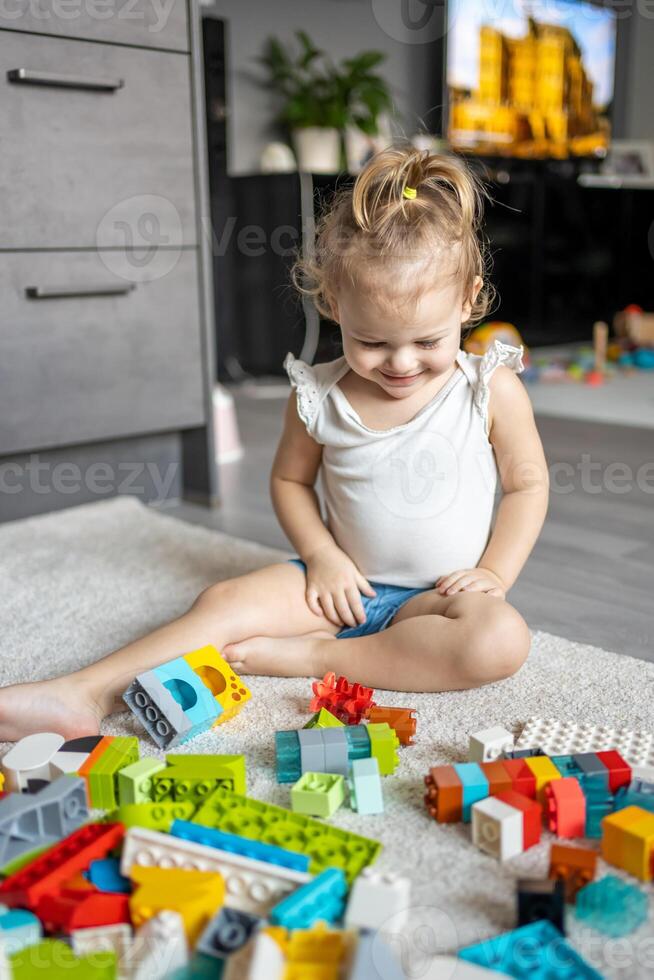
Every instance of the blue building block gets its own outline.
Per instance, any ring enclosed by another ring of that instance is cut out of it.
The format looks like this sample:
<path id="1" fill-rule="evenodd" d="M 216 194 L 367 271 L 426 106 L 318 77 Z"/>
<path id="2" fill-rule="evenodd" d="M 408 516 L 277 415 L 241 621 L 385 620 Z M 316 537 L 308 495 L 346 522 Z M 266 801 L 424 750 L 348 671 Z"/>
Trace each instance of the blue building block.
<path id="1" fill-rule="evenodd" d="M 304 872 L 308 872 L 310 861 L 309 855 L 287 850 L 280 847 L 225 832 L 188 821 L 177 819 L 172 824 L 170 832 L 173 836 L 253 859 Z"/>
<path id="2" fill-rule="evenodd" d="M 277 731 L 275 735 L 275 749 L 277 781 L 281 783 L 296 782 L 302 774 L 300 755 L 300 744 L 297 730 Z"/>
<path id="3" fill-rule="evenodd" d="M 348 743 L 348 755 L 350 763 L 356 759 L 367 758 L 371 756 L 370 740 L 366 725 L 358 725 L 356 726 L 346 726 L 344 730 Z"/>
<path id="4" fill-rule="evenodd" d="M 600 839 L 603 833 L 601 823 L 604 817 L 614 811 L 613 797 L 608 792 L 603 798 L 597 797 L 586 796 L 586 819 L 584 836 L 591 839 Z"/>
<path id="5" fill-rule="evenodd" d="M 619 787 L 614 799 L 614 810 L 617 811 L 633 805 L 638 806 L 651 812 L 654 812 L 654 784 L 637 778 L 628 786 Z"/>
<path id="6" fill-rule="evenodd" d="M 178 657 L 155 668 L 151 672 L 172 695 L 190 720 L 195 735 L 210 728 L 222 713 L 224 709 L 217 701 L 213 693 L 191 667 L 184 657 Z"/>
<path id="7" fill-rule="evenodd" d="M 322 920 L 330 924 L 340 919 L 344 911 L 348 887 L 343 871 L 338 868 L 328 868 L 312 880 L 286 897 L 271 910 L 268 917 L 271 923 L 289 929 L 308 929 L 317 921 Z"/>
<path id="8" fill-rule="evenodd" d="M 219 960 L 223 960 L 240 949 L 248 942 L 262 920 L 258 917 L 245 912 L 225 907 L 220 909 L 209 922 L 202 934 L 195 948 L 196 953 Z"/>
<path id="9" fill-rule="evenodd" d="M 562 778 L 573 777 L 577 779 L 583 776 L 583 771 L 575 761 L 573 755 L 562 755 L 560 756 L 550 756 L 551 760 L 561 774 Z"/>
<path id="10" fill-rule="evenodd" d="M 92 861 L 87 872 L 83 872 L 85 877 L 102 892 L 121 893 L 128 894 L 132 891 L 130 879 L 120 874 L 120 860 L 116 858 L 106 858 Z"/>
<path id="11" fill-rule="evenodd" d="M 338 774 L 347 777 L 349 765 L 348 758 L 348 743 L 344 727 L 317 729 L 322 735 L 325 757 L 324 773 Z"/>
<path id="12" fill-rule="evenodd" d="M 510 976 L 519 980 L 602 980 L 601 975 L 581 957 L 549 921 L 541 920 L 459 950 L 458 957 L 466 961 Z"/>
<path id="13" fill-rule="evenodd" d="M 309 772 L 325 772 L 325 752 L 323 736 L 326 730 L 322 729 L 315 729 L 305 730 L 303 729 L 297 732 L 300 745 L 300 763 L 302 773 Z"/>
<path id="14" fill-rule="evenodd" d="M 636 887 L 625 882 L 613 875 L 608 875 L 599 880 L 588 884 L 577 893 L 575 911 L 577 917 L 591 927 L 612 938 L 624 937 L 636 929 L 648 918 L 648 900 L 646 894 Z"/>
<path id="15" fill-rule="evenodd" d="M 383 813 L 384 809 L 381 780 L 378 760 L 374 757 L 353 760 L 348 781 L 351 808 L 360 814 L 366 815 Z"/>
<path id="16" fill-rule="evenodd" d="M 21 909 L 8 909 L 4 906 L 0 906 L 0 975 L 4 975 L 2 971 L 2 964 L 3 956 L 9 957 L 22 949 L 39 943 L 43 934 L 42 923 L 32 912 Z"/>
<path id="17" fill-rule="evenodd" d="M 486 798 L 489 794 L 489 783 L 478 763 L 458 763 L 453 766 L 462 784 L 463 795 L 462 802 L 462 822 L 471 822 L 471 808 L 473 803 Z"/>

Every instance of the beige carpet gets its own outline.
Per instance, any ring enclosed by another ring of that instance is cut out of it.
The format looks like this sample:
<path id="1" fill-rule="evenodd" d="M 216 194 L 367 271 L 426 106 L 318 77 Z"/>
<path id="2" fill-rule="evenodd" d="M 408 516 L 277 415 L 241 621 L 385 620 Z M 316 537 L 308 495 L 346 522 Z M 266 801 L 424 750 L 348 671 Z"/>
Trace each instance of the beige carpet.
<path id="1" fill-rule="evenodd" d="M 385 845 L 378 866 L 407 873 L 413 885 L 410 926 L 397 941 L 415 980 L 435 978 L 429 967 L 431 956 L 509 929 L 514 925 L 514 881 L 521 876 L 544 876 L 548 863 L 549 839 L 502 867 L 472 846 L 467 825 L 438 826 L 427 818 L 423 805 L 423 776 L 432 764 L 465 760 L 468 733 L 500 723 L 517 729 L 530 715 L 654 730 L 654 665 L 542 633 L 535 633 L 529 661 L 515 678 L 474 691 L 444 694 L 413 695 L 378 692 L 377 703 L 415 706 L 419 720 L 416 745 L 403 749 L 397 774 L 384 780 L 386 814 L 363 818 L 343 808 L 333 818 L 334 824 L 377 838 Z M 0 675 L 4 683 L 50 676 L 92 660 L 183 611 L 205 585 L 275 561 L 286 555 L 167 517 L 130 499 L 118 499 L 5 525 L 0 528 Z M 252 678 L 253 700 L 232 723 L 189 744 L 187 751 L 245 752 L 248 764 L 248 793 L 287 806 L 290 788 L 274 781 L 273 731 L 300 727 L 308 718 L 309 680 Z M 654 931 L 650 922 L 626 939 L 607 941 L 589 930 L 581 930 L 571 915 L 569 932 L 577 948 L 607 977 L 636 978 L 654 975 Z M 105 733 L 134 734 L 137 730 L 127 713 L 113 716 L 105 726 Z M 141 754 L 158 754 L 149 739 L 143 738 Z"/>

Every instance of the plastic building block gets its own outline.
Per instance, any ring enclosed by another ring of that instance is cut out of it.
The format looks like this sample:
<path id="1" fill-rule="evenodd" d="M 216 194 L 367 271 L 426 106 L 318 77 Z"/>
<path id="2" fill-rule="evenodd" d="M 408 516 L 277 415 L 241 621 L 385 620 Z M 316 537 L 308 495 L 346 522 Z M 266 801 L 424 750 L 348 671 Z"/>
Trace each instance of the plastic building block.
<path id="1" fill-rule="evenodd" d="M 90 768 L 87 779 L 88 783 L 89 802 L 94 807 L 105 809 L 113 809 L 118 803 L 118 774 L 121 768 L 128 766 L 137 761 L 139 757 L 138 739 L 134 737 L 115 737 L 107 747 L 100 758 Z"/>
<path id="2" fill-rule="evenodd" d="M 550 858 L 549 877 L 561 880 L 564 884 L 565 890 L 565 899 L 567 903 L 573 904 L 580 889 L 594 879 L 598 856 L 596 852 L 589 849 L 556 844 L 552 844 Z"/>
<path id="3" fill-rule="evenodd" d="M 65 751 L 63 748 L 52 756 L 49 764 L 50 774 L 50 779 L 53 780 L 64 774 L 77 774 L 87 760 L 90 753 L 84 752 L 77 752 Z"/>
<path id="4" fill-rule="evenodd" d="M 348 743 L 348 753 L 350 762 L 359 758 L 366 758 L 371 756 L 370 739 L 368 732 L 368 726 L 364 725 L 346 726 L 345 732 Z"/>
<path id="5" fill-rule="evenodd" d="M 178 657 L 154 668 L 149 672 L 160 681 L 170 692 L 188 717 L 196 735 L 212 726 L 224 711 L 214 697 L 212 692 L 202 678 L 190 665 L 185 657 Z"/>
<path id="6" fill-rule="evenodd" d="M 589 724 L 580 724 L 535 718 L 531 718 L 526 723 L 516 743 L 516 747 L 540 746 L 548 755 L 568 754 L 614 750 L 618 751 L 622 759 L 632 767 L 654 767 L 654 735 L 649 733 Z"/>
<path id="7" fill-rule="evenodd" d="M 114 811 L 112 817 L 126 828 L 135 826 L 165 832 L 169 831 L 172 824 L 176 819 L 189 820 L 197 810 L 197 806 L 193 803 L 187 802 L 164 802 L 158 803 L 126 804 Z"/>
<path id="8" fill-rule="evenodd" d="M 377 757 L 371 757 L 366 759 L 357 759 L 353 760 L 347 782 L 349 789 L 351 808 L 362 815 L 381 814 L 384 810 L 382 788 Z"/>
<path id="9" fill-rule="evenodd" d="M 586 791 L 586 822 L 584 836 L 588 838 L 594 838 L 599 839 L 602 835 L 602 822 L 605 816 L 609 815 L 613 810 L 613 798 L 606 790 L 602 796 L 592 795 Z"/>
<path id="10" fill-rule="evenodd" d="M 598 931 L 613 938 L 625 936 L 637 929 L 648 918 L 648 900 L 646 895 L 636 887 L 629 884 L 612 875 L 608 875 L 600 880 L 587 885 L 578 892 L 576 904 L 576 916 Z"/>
<path id="11" fill-rule="evenodd" d="M 275 752 L 277 781 L 281 783 L 288 782 L 296 782 L 302 774 L 299 737 L 296 730 L 280 731 L 275 733 Z"/>
<path id="12" fill-rule="evenodd" d="M 556 879 L 547 879 L 543 880 L 519 880 L 517 884 L 517 896 L 518 926 L 524 926 L 537 921 L 546 920 L 552 923 L 561 933 L 565 935 L 564 920 L 564 883 Z"/>
<path id="13" fill-rule="evenodd" d="M 650 881 L 652 877 L 651 857 L 654 846 L 654 814 L 638 807 L 628 807 L 604 818 L 602 822 L 603 833 L 601 846 L 602 854 L 606 861 L 625 870 L 644 881 Z"/>
<path id="14" fill-rule="evenodd" d="M 247 975 L 247 980 L 284 980 L 287 962 L 284 950 L 286 930 L 279 927 L 264 928 L 257 933 L 252 942 L 252 954 Z"/>
<path id="15" fill-rule="evenodd" d="M 345 782 L 343 776 L 326 772 L 326 773 L 305 772 L 291 790 L 291 804 L 293 812 L 314 816 L 329 817 L 341 806 L 345 798 Z"/>
<path id="16" fill-rule="evenodd" d="M 146 867 L 134 866 L 131 870 L 131 876 L 136 888 L 129 900 L 132 921 L 135 926 L 141 926 L 158 913 L 168 910 L 177 912 L 181 915 L 188 944 L 194 946 L 208 922 L 222 904 L 225 896 L 225 882 L 220 874 L 212 871 L 173 867 Z"/>
<path id="17" fill-rule="evenodd" d="M 348 758 L 348 742 L 343 728 L 325 728 L 322 734 L 325 757 L 324 770 L 327 773 L 339 774 L 344 777 L 347 776 L 349 767 Z"/>
<path id="18" fill-rule="evenodd" d="M 170 829 L 171 835 L 246 857 L 302 872 L 307 872 L 309 867 L 309 859 L 307 855 L 298 853 L 279 847 L 231 834 L 184 820 L 175 820 Z"/>
<path id="19" fill-rule="evenodd" d="M 357 878 L 352 886 L 344 918 L 345 928 L 371 929 L 376 930 L 391 923 L 394 934 L 400 934 L 408 919 L 411 910 L 410 893 L 410 880 L 393 873 L 381 873 L 367 867 Z"/>
<path id="20" fill-rule="evenodd" d="M 5 791 L 11 791 L 20 792 L 27 787 L 27 780 L 37 778 L 51 780 L 49 764 L 52 758 L 62 747 L 65 741 L 64 737 L 55 733 L 35 733 L 27 736 L 18 741 L 4 756 L 1 763 L 5 778 Z"/>
<path id="21" fill-rule="evenodd" d="M 152 778 L 154 774 L 165 768 L 166 764 L 160 759 L 145 757 L 119 770 L 117 779 L 118 797 L 120 805 L 151 802 L 153 789 Z"/>
<path id="22" fill-rule="evenodd" d="M 134 879 L 135 872 L 142 866 L 177 869 L 187 867 L 200 867 L 204 870 L 220 874 L 230 897 L 230 906 L 256 915 L 266 915 L 269 909 L 287 894 L 308 880 L 308 874 L 261 861 L 255 860 L 175 836 L 133 827 L 126 834 L 121 861 L 121 873 Z"/>
<path id="23" fill-rule="evenodd" d="M 515 809 L 521 811 L 523 818 L 522 829 L 524 850 L 536 845 L 540 840 L 541 834 L 542 808 L 538 802 L 513 790 L 510 790 L 499 794 L 495 797 L 498 801 L 509 805 Z"/>
<path id="24" fill-rule="evenodd" d="M 503 972 L 519 980 L 533 980 L 538 977 L 556 980 L 602 980 L 602 976 L 581 957 L 549 921 L 541 920 L 462 949 L 458 953 L 459 958 L 493 970 Z"/>
<path id="25" fill-rule="evenodd" d="M 512 781 L 512 789 L 522 795 L 535 799 L 536 797 L 536 780 L 534 775 L 523 759 L 503 759 L 502 764 L 503 768 L 509 775 Z"/>
<path id="26" fill-rule="evenodd" d="M 345 723 L 340 720 L 327 709 L 323 707 L 312 717 L 308 723 L 303 726 L 304 729 L 338 727 L 343 727 Z"/>
<path id="27" fill-rule="evenodd" d="M 271 909 L 268 918 L 272 924 L 282 926 L 288 929 L 307 929 L 320 919 L 330 924 L 340 919 L 343 913 L 348 888 L 342 870 L 335 868 L 328 868 L 312 880 L 289 895 Z"/>
<path id="28" fill-rule="evenodd" d="M 370 708 L 367 713 L 367 720 L 372 723 L 387 723 L 395 732 L 401 745 L 411 745 L 416 731 L 417 722 L 414 709 L 398 707 L 388 707 L 376 705 Z"/>
<path id="29" fill-rule="evenodd" d="M 116 924 L 129 923 L 130 919 L 128 894 L 104 893 L 96 890 L 89 882 L 85 882 L 83 888 L 64 884 L 59 892 L 43 896 L 38 903 L 37 912 L 47 932 L 71 932 L 75 930 L 90 927 L 103 927 Z"/>
<path id="30" fill-rule="evenodd" d="M 78 771 L 78 775 L 86 777 L 88 787 L 88 776 L 93 766 L 97 763 L 113 740 L 113 736 L 102 736 L 96 744 L 92 751 L 88 754 L 85 761 Z"/>
<path id="31" fill-rule="evenodd" d="M 618 789 L 614 801 L 614 810 L 617 811 L 626 807 L 634 805 L 650 811 L 654 813 L 654 783 L 649 783 L 639 779 L 634 779 L 629 786 L 623 786 Z"/>
<path id="32" fill-rule="evenodd" d="M 523 849 L 523 817 L 522 812 L 493 797 L 487 797 L 474 803 L 471 808 L 472 824 L 472 839 L 474 844 L 487 853 L 503 861 L 520 854 Z"/>
<path id="33" fill-rule="evenodd" d="M 494 761 L 490 762 L 480 762 L 479 765 L 489 784 L 489 795 L 494 796 L 499 793 L 511 790 L 513 787 L 513 781 L 511 777 L 501 761 Z"/>
<path id="34" fill-rule="evenodd" d="M 525 757 L 525 763 L 535 776 L 536 782 L 536 799 L 544 806 L 546 802 L 545 797 L 545 788 L 549 782 L 562 778 L 560 772 L 551 760 L 545 756 Z"/>
<path id="35" fill-rule="evenodd" d="M 384 980 L 405 980 L 406 974 L 397 961 L 395 953 L 389 944 L 379 934 L 375 934 L 369 931 L 362 931 L 357 939 L 348 980 L 367 980 L 378 977 L 383 976 Z M 450 969 L 441 975 L 456 980 L 467 980 L 458 969 L 456 973 Z M 442 974 L 432 974 L 431 957 L 429 973 L 435 978 Z"/>
<path id="36" fill-rule="evenodd" d="M 310 703 L 309 710 L 315 712 L 325 707 L 340 720 L 349 725 L 358 725 L 363 718 L 374 704 L 372 697 L 374 693 L 371 688 L 366 688 L 357 683 L 352 684 L 343 676 L 339 676 L 337 680 L 334 672 L 328 672 L 321 681 L 312 682 L 314 697 Z"/>
<path id="37" fill-rule="evenodd" d="M 375 861 L 381 850 L 381 844 L 368 838 L 329 825 L 271 804 L 241 796 L 219 788 L 194 815 L 192 822 L 241 835 L 248 838 L 283 847 L 309 856 L 311 860 L 309 871 L 316 875 L 326 867 L 342 867 L 349 883 L 367 865 Z"/>
<path id="38" fill-rule="evenodd" d="M 236 674 L 231 666 L 220 655 L 217 649 L 210 644 L 197 650 L 184 655 L 184 659 L 212 693 L 219 709 L 218 717 L 213 725 L 220 725 L 234 718 L 251 698 L 251 693 L 241 678 Z"/>
<path id="39" fill-rule="evenodd" d="M 77 957 L 71 948 L 60 940 L 46 939 L 36 945 L 25 948 L 10 958 L 12 980 L 33 980 L 37 976 L 46 976 L 49 980 L 114 980 L 116 973 L 116 954 L 111 951 L 95 952 L 87 957 Z"/>
<path id="40" fill-rule="evenodd" d="M 545 787 L 545 816 L 549 830 L 558 837 L 567 838 L 583 837 L 586 824 L 586 799 L 578 781 L 572 777 L 564 777 L 554 780 Z"/>
<path id="41" fill-rule="evenodd" d="M 35 860 L 0 883 L 0 901 L 10 906 L 22 906 L 38 912 L 38 904 L 42 898 L 58 891 L 61 885 L 79 871 L 85 870 L 92 860 L 102 857 L 121 843 L 124 833 L 122 825 L 109 823 L 85 825 L 39 856 Z"/>
<path id="42" fill-rule="evenodd" d="M 367 726 L 370 740 L 370 755 L 378 759 L 380 775 L 388 775 L 394 773 L 399 763 L 399 756 L 397 752 L 399 740 L 393 729 L 386 723 L 371 723 Z"/>
<path id="43" fill-rule="evenodd" d="M 209 922 L 201 936 L 196 947 L 196 952 L 218 959 L 224 959 L 231 956 L 247 944 L 260 923 L 261 918 L 230 908 L 222 908 Z"/>
<path id="44" fill-rule="evenodd" d="M 608 769 L 609 777 L 609 790 L 614 795 L 620 788 L 629 786 L 632 780 L 632 769 L 617 750 L 597 751 L 597 757 L 604 765 Z"/>
<path id="45" fill-rule="evenodd" d="M 120 874 L 119 859 L 111 857 L 92 861 L 85 876 L 99 891 L 118 893 L 129 893 L 131 889 L 129 880 Z"/>
<path id="46" fill-rule="evenodd" d="M 51 845 L 82 825 L 88 818 L 89 814 L 84 780 L 78 777 L 63 776 L 48 784 L 38 794 L 9 794 L 0 801 L 0 864 L 4 865 L 42 845 Z"/>
<path id="47" fill-rule="evenodd" d="M 77 956 L 85 956 L 103 951 L 109 951 L 115 954 L 119 974 L 123 974 L 132 946 L 132 927 L 125 922 L 112 925 L 104 925 L 100 927 L 89 927 L 72 931 L 70 935 L 70 941 L 72 949 Z"/>
<path id="48" fill-rule="evenodd" d="M 2 956 L 8 957 L 27 946 L 37 944 L 42 937 L 42 926 L 40 920 L 31 912 L 23 909 L 5 910 L 5 907 L 0 907 L 0 976 L 2 976 Z"/>
<path id="49" fill-rule="evenodd" d="M 578 777 L 581 785 L 585 792 L 589 790 L 594 790 L 596 794 L 602 793 L 606 794 L 609 790 L 609 772 L 607 768 L 595 753 L 583 753 L 573 754 L 573 761 L 579 768 L 582 774 Z"/>
<path id="50" fill-rule="evenodd" d="M 62 751 L 69 752 L 76 752 L 90 754 L 104 737 L 100 735 L 88 735 L 79 737 L 66 741 L 62 747 Z"/>
<path id="51" fill-rule="evenodd" d="M 325 772 L 325 753 L 323 737 L 323 730 L 312 730 L 301 730 L 297 732 L 300 748 L 300 758 L 301 772 Z"/>
<path id="52" fill-rule="evenodd" d="M 452 823 L 461 821 L 463 813 L 463 785 L 453 766 L 439 766 L 431 768 L 424 781 L 427 788 L 424 798 L 428 811 L 433 818 L 439 822 Z"/>
<path id="53" fill-rule="evenodd" d="M 469 742 L 468 761 L 473 762 L 489 762 L 499 760 L 505 752 L 510 752 L 514 746 L 514 735 L 499 725 L 470 735 Z"/>
<path id="54" fill-rule="evenodd" d="M 125 966 L 131 980 L 162 980 L 177 975 L 176 971 L 182 970 L 188 965 L 189 955 L 183 919 L 179 913 L 171 910 L 164 910 L 155 915 L 144 923 L 134 937 Z"/>
<path id="55" fill-rule="evenodd" d="M 206 755 L 166 755 L 167 767 L 153 775 L 153 797 L 155 801 L 170 800 L 200 803 L 216 788 L 222 786 L 234 792 L 246 793 L 246 772 L 245 757 L 241 755 Z"/>
<path id="56" fill-rule="evenodd" d="M 489 783 L 477 763 L 460 763 L 453 767 L 462 784 L 463 789 L 462 810 L 462 820 L 470 823 L 471 815 L 471 808 L 473 803 L 488 796 Z"/>

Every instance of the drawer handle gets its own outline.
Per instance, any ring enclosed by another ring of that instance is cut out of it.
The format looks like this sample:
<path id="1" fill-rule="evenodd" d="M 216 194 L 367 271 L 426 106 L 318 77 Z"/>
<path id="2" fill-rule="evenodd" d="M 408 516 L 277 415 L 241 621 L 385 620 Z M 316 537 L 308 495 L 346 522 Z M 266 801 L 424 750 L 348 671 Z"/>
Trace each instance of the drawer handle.
<path id="1" fill-rule="evenodd" d="M 7 80 L 13 83 L 60 87 L 105 92 L 112 92 L 122 88 L 125 80 L 118 78 L 98 78 L 41 71 L 36 71 L 24 68 L 19 68 L 7 71 Z"/>
<path id="2" fill-rule="evenodd" d="M 26 296 L 31 299 L 50 299 L 80 297 L 107 296 L 118 296 L 128 294 L 136 288 L 136 283 L 112 283 L 108 284 L 73 286 L 30 286 L 25 289 Z"/>

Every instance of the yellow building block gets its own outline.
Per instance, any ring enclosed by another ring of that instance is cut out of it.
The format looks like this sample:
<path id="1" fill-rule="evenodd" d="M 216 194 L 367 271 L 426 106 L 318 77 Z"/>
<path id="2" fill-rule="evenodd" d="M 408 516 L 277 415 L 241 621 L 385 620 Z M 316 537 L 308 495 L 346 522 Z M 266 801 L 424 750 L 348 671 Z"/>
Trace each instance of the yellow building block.
<path id="1" fill-rule="evenodd" d="M 210 644 L 197 650 L 184 655 L 184 659 L 212 692 L 216 700 L 224 710 L 214 724 L 214 727 L 223 723 L 234 717 L 251 697 L 251 693 L 231 667 L 220 655 L 217 649 Z"/>
<path id="2" fill-rule="evenodd" d="M 524 757 L 524 761 L 535 777 L 536 783 L 536 796 L 539 802 L 544 806 L 546 805 L 545 788 L 551 781 L 561 778 L 561 774 L 552 761 L 545 756 Z"/>
<path id="3" fill-rule="evenodd" d="M 602 828 L 601 851 L 604 860 L 617 867 L 624 867 L 623 862 L 625 858 L 624 841 L 625 832 L 630 826 L 639 822 L 646 811 L 636 806 L 630 806 L 605 816 L 601 823 Z"/>
<path id="4" fill-rule="evenodd" d="M 177 911 L 182 917 L 189 946 L 194 947 L 209 920 L 223 903 L 225 895 L 225 885 L 223 877 L 217 872 L 211 872 L 173 868 L 148 867 L 135 865 L 130 871 L 130 877 L 136 887 L 128 900 L 133 926 L 138 927 L 163 910 Z"/>
<path id="5" fill-rule="evenodd" d="M 648 811 L 643 810 L 640 818 L 627 826 L 623 833 L 623 859 L 622 868 L 643 881 L 650 881 L 652 876 L 651 864 L 654 851 L 654 814 Z"/>
<path id="6" fill-rule="evenodd" d="M 284 974 L 284 980 L 339 980 L 342 974 L 342 969 L 346 956 L 354 942 L 354 933 L 328 928 L 324 922 L 320 922 L 308 930 L 294 930 L 290 932 L 284 946 L 287 957 L 287 963 Z"/>

